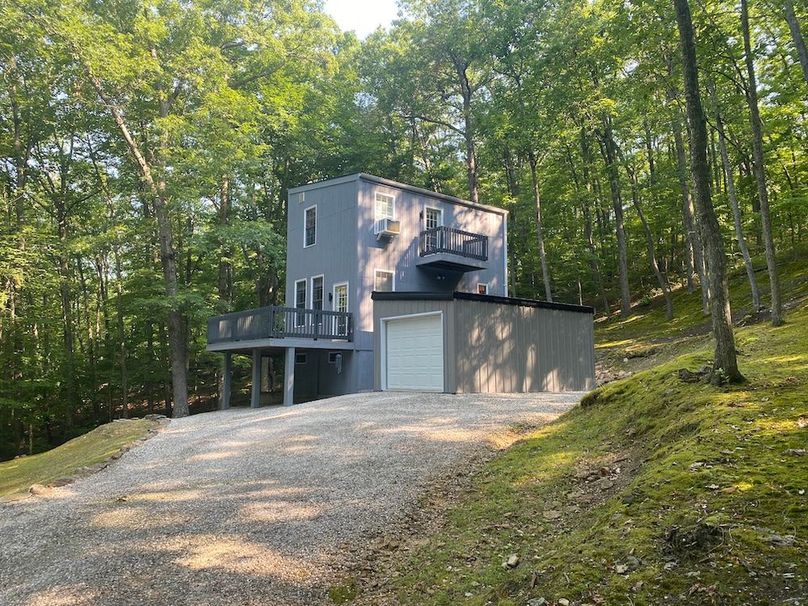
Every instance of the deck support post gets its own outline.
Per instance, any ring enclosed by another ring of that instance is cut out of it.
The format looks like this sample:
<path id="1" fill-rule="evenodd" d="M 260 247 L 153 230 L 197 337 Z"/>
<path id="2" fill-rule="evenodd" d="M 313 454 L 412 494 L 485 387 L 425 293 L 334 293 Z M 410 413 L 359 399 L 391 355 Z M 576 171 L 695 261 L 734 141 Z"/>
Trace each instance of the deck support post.
<path id="1" fill-rule="evenodd" d="M 225 352 L 224 355 L 222 367 L 222 381 L 219 406 L 220 410 L 225 410 L 230 408 L 230 404 L 232 383 L 232 356 L 231 352 Z"/>
<path id="2" fill-rule="evenodd" d="M 284 378 L 284 385 L 283 406 L 290 406 L 293 404 L 294 390 L 295 355 L 295 347 L 289 347 L 285 349 Z"/>
<path id="3" fill-rule="evenodd" d="M 251 397 L 251 408 L 258 408 L 260 405 L 261 383 L 261 350 L 256 348 L 252 350 L 252 374 Z"/>

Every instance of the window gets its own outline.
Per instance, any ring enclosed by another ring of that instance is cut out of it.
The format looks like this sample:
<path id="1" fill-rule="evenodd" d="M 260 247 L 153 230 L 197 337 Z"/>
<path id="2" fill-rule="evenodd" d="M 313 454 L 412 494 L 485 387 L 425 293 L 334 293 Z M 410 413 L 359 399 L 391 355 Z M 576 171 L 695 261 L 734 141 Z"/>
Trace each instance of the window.
<path id="1" fill-rule="evenodd" d="M 306 308 L 307 302 L 307 286 L 306 288 L 307 281 L 304 279 L 295 281 L 295 308 L 302 310 Z M 305 313 L 295 313 L 295 326 L 298 327 L 305 325 Z"/>
<path id="2" fill-rule="evenodd" d="M 317 217 L 317 209 L 316 205 L 306 209 L 304 213 L 304 248 L 312 246 L 316 243 Z"/>
<path id="3" fill-rule="evenodd" d="M 394 280 L 395 275 L 393 271 L 376 269 L 375 272 L 374 291 L 385 292 L 393 292 L 395 283 Z"/>
<path id="4" fill-rule="evenodd" d="M 311 279 L 311 308 L 314 310 L 323 310 L 323 288 L 324 278 L 321 274 L 320 276 L 316 276 Z"/>
<path id="5" fill-rule="evenodd" d="M 305 353 L 296 353 L 295 356 L 295 364 L 307 364 L 307 354 Z"/>
<path id="6" fill-rule="evenodd" d="M 427 207 L 425 211 L 425 217 L 424 215 L 426 229 L 432 229 L 442 225 L 442 209 Z"/>
<path id="7" fill-rule="evenodd" d="M 383 219 L 387 219 L 394 220 L 394 205 L 395 200 L 393 196 L 376 192 L 375 199 L 375 221 L 379 221 Z"/>
<path id="8" fill-rule="evenodd" d="M 477 288 L 477 293 L 481 295 L 487 295 L 488 293 L 488 284 L 486 283 L 478 283 Z"/>
<path id="9" fill-rule="evenodd" d="M 331 364 L 336 364 L 338 356 L 341 355 L 340 352 L 329 352 L 328 355 L 328 363 Z"/>

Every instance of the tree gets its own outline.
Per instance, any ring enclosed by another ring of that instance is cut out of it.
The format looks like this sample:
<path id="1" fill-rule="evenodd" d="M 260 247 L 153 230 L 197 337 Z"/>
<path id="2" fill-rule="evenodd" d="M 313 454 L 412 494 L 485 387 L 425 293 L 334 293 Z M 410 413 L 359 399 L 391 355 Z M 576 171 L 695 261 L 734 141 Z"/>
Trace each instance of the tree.
<path id="1" fill-rule="evenodd" d="M 802 70 L 804 80 L 808 85 L 808 51 L 801 30 L 800 24 L 795 13 L 792 0 L 783 0 L 784 15 L 787 22 Z"/>
<path id="2" fill-rule="evenodd" d="M 690 139 L 691 170 L 694 186 L 694 198 L 698 216 L 698 221 L 707 260 L 707 276 L 710 284 L 712 329 L 715 345 L 714 363 L 711 380 L 715 383 L 742 381 L 743 377 L 738 369 L 726 273 L 726 261 L 720 228 L 711 199 L 710 182 L 710 171 L 707 158 L 708 137 L 700 94 L 695 35 L 688 0 L 673 0 L 680 38 L 685 92 Z"/>
<path id="3" fill-rule="evenodd" d="M 744 48 L 744 57 L 747 74 L 747 98 L 752 134 L 752 167 L 756 182 L 766 260 L 769 277 L 771 301 L 771 321 L 774 326 L 783 324 L 783 316 L 775 246 L 773 238 L 771 216 L 769 205 L 769 196 L 765 171 L 765 158 L 763 142 L 762 124 L 760 116 L 757 89 L 757 81 L 752 53 L 748 7 L 748 0 L 741 0 L 741 25 Z"/>

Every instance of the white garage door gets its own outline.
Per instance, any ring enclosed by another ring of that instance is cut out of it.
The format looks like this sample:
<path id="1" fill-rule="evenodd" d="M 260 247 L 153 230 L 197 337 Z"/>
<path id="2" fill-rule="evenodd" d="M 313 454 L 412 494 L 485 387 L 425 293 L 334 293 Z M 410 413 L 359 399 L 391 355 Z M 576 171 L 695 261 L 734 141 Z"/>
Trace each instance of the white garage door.
<path id="1" fill-rule="evenodd" d="M 385 365 L 387 378 L 386 389 L 395 390 L 444 391 L 442 319 L 440 315 L 434 314 L 385 321 L 386 338 Z"/>

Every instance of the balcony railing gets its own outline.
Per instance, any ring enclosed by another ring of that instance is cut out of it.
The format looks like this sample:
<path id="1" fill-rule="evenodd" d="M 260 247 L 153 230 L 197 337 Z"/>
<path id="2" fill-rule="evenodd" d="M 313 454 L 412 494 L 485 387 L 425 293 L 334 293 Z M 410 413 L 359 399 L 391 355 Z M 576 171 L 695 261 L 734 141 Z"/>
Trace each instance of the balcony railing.
<path id="1" fill-rule="evenodd" d="M 291 308 L 275 306 L 232 313 L 213 317 L 208 320 L 208 344 L 236 341 L 286 337 L 299 338 L 353 341 L 353 314 L 349 312 Z"/>
<path id="2" fill-rule="evenodd" d="M 488 236 L 469 232 L 452 227 L 440 226 L 421 231 L 419 241 L 419 253 L 421 257 L 441 253 L 447 253 L 482 261 L 488 261 Z"/>

